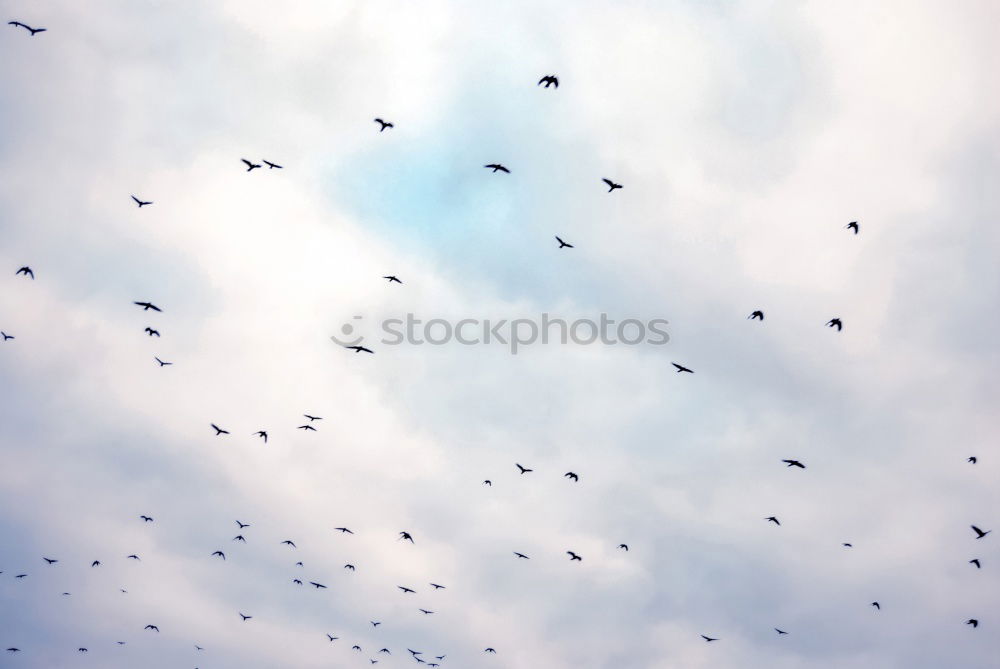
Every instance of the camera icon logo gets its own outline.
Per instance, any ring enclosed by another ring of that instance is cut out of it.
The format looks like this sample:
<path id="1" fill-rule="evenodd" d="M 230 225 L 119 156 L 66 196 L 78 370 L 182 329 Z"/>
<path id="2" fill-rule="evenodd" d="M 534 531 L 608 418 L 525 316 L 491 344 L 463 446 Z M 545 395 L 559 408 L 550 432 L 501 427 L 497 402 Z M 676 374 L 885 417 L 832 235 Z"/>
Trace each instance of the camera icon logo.
<path id="1" fill-rule="evenodd" d="M 361 344 L 365 340 L 363 335 L 352 336 L 355 334 L 355 325 L 349 322 L 345 322 L 340 329 L 340 336 L 331 334 L 330 339 L 334 342 L 342 346 L 356 346 Z M 352 320 L 359 321 L 364 317 L 360 315 L 355 315 Z"/>

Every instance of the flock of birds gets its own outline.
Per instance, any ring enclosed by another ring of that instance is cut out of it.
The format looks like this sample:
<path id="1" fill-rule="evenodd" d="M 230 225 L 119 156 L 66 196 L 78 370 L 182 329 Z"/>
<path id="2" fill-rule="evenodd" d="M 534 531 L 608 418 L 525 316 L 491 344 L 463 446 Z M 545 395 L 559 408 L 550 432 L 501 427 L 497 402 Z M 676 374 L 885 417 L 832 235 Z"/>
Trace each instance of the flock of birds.
<path id="1" fill-rule="evenodd" d="M 429 667 L 439 667 L 448 654 L 435 654 L 406 648 L 412 659 Z M 245 158 L 240 158 L 248 173 L 267 165 L 268 170 L 283 169 L 282 165 L 263 159 L 258 163 Z M 319 415 L 302 414 L 307 421 L 296 428 L 307 432 L 316 432 L 315 423 L 324 419 Z M 230 540 L 239 544 L 248 544 L 243 532 L 252 525 L 236 519 L 239 533 Z M 328 588 L 322 582 L 293 578 L 290 584 L 297 587 L 307 584 L 317 590 L 324 590 Z M 20 21 L 11 21 L 7 24 L 25 30 L 33 36 L 46 31 L 46 28 L 34 28 Z M 393 655 L 391 648 L 383 647 L 373 652 L 374 657 L 367 657 L 370 664 L 377 664 L 380 658 Z M 142 308 L 143 312 L 164 312 L 161 308 L 149 301 L 136 300 L 133 304 Z M 559 88 L 559 79 L 554 75 L 546 75 L 537 82 L 539 86 Z M 483 166 L 495 173 L 511 174 L 511 170 L 500 163 L 490 163 Z M 15 275 L 34 280 L 36 275 L 30 266 L 25 265 L 16 270 Z M 216 437 L 229 436 L 231 431 L 213 423 L 209 423 Z M 789 468 L 806 469 L 806 465 L 796 459 L 783 459 L 783 463 Z M 623 185 L 603 177 L 602 182 L 608 186 L 608 193 L 623 189 Z M 409 531 L 401 530 L 396 540 L 415 544 L 413 535 Z M 375 117 L 380 133 L 395 127 L 393 123 Z M 825 323 L 827 327 L 842 331 L 842 318 L 834 317 Z M 140 209 L 155 203 L 132 194 L 131 198 Z M 757 309 L 748 316 L 748 320 L 764 322 L 764 311 Z M 992 532 L 972 525 L 976 540 L 984 538 Z M 207 558 L 227 560 L 226 552 L 220 549 L 207 554 Z M 260 429 L 250 434 L 267 443 L 269 436 L 268 430 Z M 398 584 L 397 588 L 403 596 L 417 594 L 416 589 Z M 582 562 L 584 557 L 572 550 L 566 550 L 570 562 Z M 143 632 L 160 633 L 158 624 L 148 623 L 141 628 Z M 562 476 L 569 481 L 577 484 L 581 477 L 571 470 Z M 673 366 L 677 373 L 695 373 L 692 369 L 674 362 Z M 149 325 L 143 331 L 147 336 L 160 338 L 160 332 Z M 852 221 L 844 227 L 856 235 L 860 230 L 858 221 Z M 532 468 L 514 463 L 521 476 L 534 472 Z M 58 558 L 41 557 L 49 568 L 61 563 Z M 373 350 L 363 346 L 344 346 L 351 350 L 373 354 Z M 531 560 L 530 555 L 517 551 L 511 551 L 516 560 Z M 555 236 L 559 249 L 575 247 L 558 236 Z M 425 616 L 433 615 L 436 611 L 416 606 L 415 611 Z M 347 527 L 337 527 L 332 529 L 344 535 L 353 535 L 354 531 Z M 154 523 L 154 517 L 142 514 L 137 517 L 143 524 Z M 255 617 L 238 610 L 237 615 L 247 624 Z M 292 539 L 284 539 L 280 544 L 294 550 L 298 547 Z M 780 527 L 781 523 L 777 516 L 767 516 L 764 521 Z M 9 655 L 21 654 L 22 648 L 10 646 L 5 649 Z M 708 643 L 719 641 L 720 637 L 701 634 L 701 638 Z M 391 283 L 403 284 L 394 274 L 381 277 Z M 154 357 L 155 362 L 161 367 L 171 366 L 175 363 Z M 498 651 L 492 646 L 486 646 L 481 652 L 494 656 Z M 964 623 L 973 628 L 978 628 L 979 619 L 970 618 Z M 968 562 L 977 569 L 982 569 L 981 559 L 973 558 Z M 446 589 L 445 585 L 429 582 L 433 592 Z M 3 342 L 14 340 L 14 335 L 0 331 Z M 102 560 L 94 560 L 89 564 L 91 569 L 102 567 Z M 124 559 L 139 562 L 141 558 L 136 554 L 128 554 Z M 357 567 L 353 564 L 343 564 L 344 571 L 354 572 Z M 780 636 L 789 635 L 787 631 L 774 626 L 773 631 Z M 629 552 L 628 543 L 618 543 L 617 550 Z M 28 578 L 29 573 L 17 573 L 12 576 L 17 580 Z M 877 611 L 882 609 L 880 601 L 873 601 L 870 606 Z M 331 643 L 341 639 L 327 632 L 326 638 Z M 379 628 L 383 622 L 375 620 L 369 622 L 373 629 Z M 358 653 L 364 653 L 362 646 L 356 643 L 351 648 Z M 81 646 L 76 649 L 79 653 L 89 653 L 89 648 Z M 842 542 L 842 547 L 849 549 L 854 546 L 851 542 Z M 966 460 L 973 465 L 978 461 L 974 455 Z M 492 480 L 487 478 L 481 484 L 492 487 Z M 194 649 L 199 652 L 205 650 L 201 645 L 193 644 Z M 126 641 L 115 641 L 117 645 L 124 646 Z M 63 592 L 61 596 L 70 596 L 69 592 Z M 301 561 L 294 566 L 304 567 Z"/>

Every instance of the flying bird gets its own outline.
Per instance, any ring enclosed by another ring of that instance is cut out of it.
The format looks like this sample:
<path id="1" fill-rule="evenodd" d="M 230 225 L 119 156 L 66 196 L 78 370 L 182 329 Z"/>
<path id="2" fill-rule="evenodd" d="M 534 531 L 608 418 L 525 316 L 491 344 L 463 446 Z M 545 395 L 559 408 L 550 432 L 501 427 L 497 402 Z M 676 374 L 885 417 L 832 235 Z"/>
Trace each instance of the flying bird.
<path id="1" fill-rule="evenodd" d="M 559 248 L 575 248 L 574 245 L 567 243 L 558 236 L 555 236 L 555 238 L 559 244 Z"/>
<path id="2" fill-rule="evenodd" d="M 10 647 L 5 650 L 8 652 L 13 653 L 20 652 L 20 649 L 15 647 Z"/>
<path id="3" fill-rule="evenodd" d="M 537 85 L 541 85 L 544 83 L 546 89 L 552 86 L 558 88 L 559 84 L 558 79 L 555 75 L 546 75 L 540 79 Z"/>
<path id="4" fill-rule="evenodd" d="M 841 545 L 844 547 L 850 548 L 853 547 L 853 544 L 845 542 Z"/>
<path id="5" fill-rule="evenodd" d="M 154 357 L 154 360 L 158 363 L 160 367 L 172 365 L 174 364 L 171 362 L 163 361 L 157 357 Z"/>
<path id="6" fill-rule="evenodd" d="M 490 647 L 487 647 L 484 651 L 484 652 L 489 653 L 496 654 L 496 650 Z"/>
<path id="7" fill-rule="evenodd" d="M 297 430 L 298 429 L 300 429 L 308 431 L 317 431 L 316 428 L 312 427 L 312 425 L 308 424 L 303 424 L 305 425 L 298 426 Z"/>
<path id="8" fill-rule="evenodd" d="M 354 346 L 348 346 L 344 347 L 355 351 L 356 353 L 365 352 L 373 354 L 375 352 L 370 349 L 363 346 L 358 345 Z"/>
<path id="9" fill-rule="evenodd" d="M 293 548 L 297 548 L 297 547 L 293 541 L 289 540 L 285 540 L 280 543 L 283 545 L 288 545 L 292 547 Z"/>
<path id="10" fill-rule="evenodd" d="M 396 283 L 402 284 L 402 283 L 397 277 L 393 275 L 388 275 L 390 276 L 384 276 L 381 278 L 387 279 L 389 283 L 395 282 Z"/>
<path id="11" fill-rule="evenodd" d="M 420 612 L 426 615 L 429 615 L 434 613 L 435 612 L 424 609 L 420 608 L 422 609 L 418 609 Z"/>
<path id="12" fill-rule="evenodd" d="M 153 304 L 149 302 L 136 301 L 132 304 L 143 307 L 143 311 L 147 311 L 151 309 L 157 312 L 163 312 L 160 308 Z"/>
<path id="13" fill-rule="evenodd" d="M 842 320 L 838 318 L 834 318 L 829 321 L 826 324 L 827 327 L 836 328 L 839 333 L 842 329 Z"/>
<path id="14" fill-rule="evenodd" d="M 977 458 L 974 456 L 969 456 L 971 457 L 967 458 L 967 462 L 971 463 L 972 464 L 976 464 L 977 462 Z"/>
<path id="15" fill-rule="evenodd" d="M 618 184 L 607 178 L 603 178 L 602 181 L 609 186 L 609 193 L 616 189 L 620 189 L 624 187 L 620 184 Z"/>
<path id="16" fill-rule="evenodd" d="M 387 648 L 383 648 L 378 651 L 379 653 L 390 654 L 391 656 L 391 653 Z"/>
<path id="17" fill-rule="evenodd" d="M 582 557 L 579 556 L 572 551 L 567 551 L 567 554 L 571 556 L 571 561 L 582 561 Z"/>
<path id="18" fill-rule="evenodd" d="M 969 561 L 970 564 L 974 564 L 975 565 L 977 569 L 981 569 L 980 560 L 978 559 L 973 559 Z"/>
<path id="19" fill-rule="evenodd" d="M 160 631 L 158 627 L 158 626 L 149 624 L 151 625 L 146 625 L 143 630 L 150 630 L 154 631 L 158 633 Z"/>
<path id="20" fill-rule="evenodd" d="M 482 485 L 486 485 L 492 487 L 492 484 L 491 480 L 484 480 Z"/>
<path id="21" fill-rule="evenodd" d="M 27 277 L 30 277 L 33 281 L 35 277 L 33 271 L 30 267 L 26 266 L 22 266 L 16 271 L 16 275 L 20 275 L 22 274 Z"/>
<path id="22" fill-rule="evenodd" d="M 240 611 L 239 614 L 244 622 L 250 619 L 252 619 L 252 616 L 250 616 L 243 614 Z"/>
<path id="23" fill-rule="evenodd" d="M 514 552 L 514 554 L 517 558 L 526 560 L 531 559 L 526 555 L 518 552 Z"/>
<path id="24" fill-rule="evenodd" d="M 772 522 L 777 525 L 780 526 L 780 522 L 776 517 L 772 516 L 764 518 L 767 521 Z"/>
<path id="25" fill-rule="evenodd" d="M 154 203 L 151 201 L 145 201 L 141 200 L 132 194 L 131 197 L 137 204 L 140 209 L 144 206 L 151 205 Z"/>
<path id="26" fill-rule="evenodd" d="M 247 542 L 243 536 L 244 535 L 238 535 L 232 539 L 234 540 L 232 541 L 239 541 L 245 543 Z"/>
<path id="27" fill-rule="evenodd" d="M 43 560 L 49 564 L 54 564 L 58 562 L 58 559 L 52 559 L 44 557 L 43 556 Z"/>
<path id="28" fill-rule="evenodd" d="M 390 122 L 387 122 L 380 118 L 375 118 L 373 121 L 380 124 L 380 132 L 383 132 L 387 128 L 393 128 L 394 124 Z"/>
<path id="29" fill-rule="evenodd" d="M 378 621 L 370 621 L 374 628 L 380 625 L 382 623 Z"/>
<path id="30" fill-rule="evenodd" d="M 397 586 L 398 589 L 405 593 L 415 593 L 415 591 L 407 587 L 401 586 Z"/>
<path id="31" fill-rule="evenodd" d="M 976 619 L 970 619 L 966 621 L 965 625 L 970 625 L 974 628 L 978 627 L 978 620 Z"/>
<path id="32" fill-rule="evenodd" d="M 529 469 L 524 467 L 519 464 L 515 463 L 517 468 L 520 470 L 520 474 L 522 475 L 526 473 L 533 472 L 533 469 Z"/>
<path id="33" fill-rule="evenodd" d="M 330 642 L 337 640 L 340 637 L 335 637 L 327 633 L 326 635 Z"/>
<path id="34" fill-rule="evenodd" d="M 878 601 L 875 601 L 871 603 L 871 606 L 880 611 L 880 605 Z"/>
<path id="35" fill-rule="evenodd" d="M 251 162 L 246 159 L 241 159 L 242 162 L 247 165 L 247 172 L 249 172 L 256 168 L 261 168 L 262 166 L 260 164 L 256 164 Z"/>
<path id="36" fill-rule="evenodd" d="M 159 337 L 161 336 L 159 332 L 147 326 L 144 330 L 144 332 L 148 334 L 148 336 L 154 336 Z"/>
<path id="37" fill-rule="evenodd" d="M 785 631 L 781 630 L 778 628 L 774 628 L 775 631 L 780 635 L 786 635 L 789 634 Z"/>
<path id="38" fill-rule="evenodd" d="M 88 652 L 88 649 L 84 647 L 80 647 L 79 649 L 78 647 L 78 652 Z"/>
<path id="39" fill-rule="evenodd" d="M 136 554 L 132 554 L 125 557 L 128 559 L 131 559 L 137 561 L 141 561 L 139 557 L 140 556 L 134 555 Z"/>
<path id="40" fill-rule="evenodd" d="M 230 432 L 229 431 L 219 427 L 215 424 L 211 423 L 211 427 L 215 430 L 216 434 L 216 436 L 219 436 L 223 434 L 230 434 Z"/>
<path id="41" fill-rule="evenodd" d="M 852 221 L 845 226 L 845 229 L 852 229 L 854 235 L 857 235 L 859 231 L 859 226 L 856 221 Z"/>
<path id="42" fill-rule="evenodd" d="M 572 480 L 578 482 L 579 478 L 577 474 L 573 472 L 566 472 L 568 473 L 564 474 L 564 478 L 567 478 Z"/>
<path id="43" fill-rule="evenodd" d="M 972 524 L 971 528 L 977 535 L 976 539 L 981 539 L 988 534 L 992 532 L 992 530 L 983 531 Z"/>
<path id="44" fill-rule="evenodd" d="M 32 37 L 39 32 L 43 32 L 47 30 L 46 28 L 33 28 L 21 22 L 17 21 L 11 21 L 7 24 L 17 27 L 21 27 L 29 31 Z"/>
<path id="45" fill-rule="evenodd" d="M 305 417 L 311 421 L 320 420 L 322 420 L 322 417 L 318 417 L 309 415 L 308 414 L 304 414 L 304 418 Z"/>
<path id="46" fill-rule="evenodd" d="M 355 571 L 356 569 L 354 565 L 350 564 L 345 564 L 343 568 L 351 571 Z"/>
<path id="47" fill-rule="evenodd" d="M 621 549 L 625 550 L 627 553 L 629 550 L 629 548 L 627 544 L 626 544 L 623 543 L 618 545 L 618 548 Z"/>
<path id="48" fill-rule="evenodd" d="M 245 527 L 250 527 L 250 524 L 245 524 L 238 520 L 234 521 L 237 523 L 240 529 L 247 528 Z"/>
<path id="49" fill-rule="evenodd" d="M 764 313 L 759 310 L 754 310 L 748 318 L 750 320 L 757 320 L 764 321 Z"/>
<path id="50" fill-rule="evenodd" d="M 145 522 L 153 522 L 154 520 L 153 518 L 148 516 L 142 515 L 140 515 L 140 518 Z"/>
<path id="51" fill-rule="evenodd" d="M 266 431 L 262 430 L 257 432 L 256 432 L 251 436 L 258 436 L 262 438 L 265 443 L 267 443 L 268 438 L 268 434 Z"/>
<path id="52" fill-rule="evenodd" d="M 15 337 L 4 332 L 0 331 L 0 335 L 2 335 L 3 341 L 11 340 L 15 339 Z"/>
<path id="53" fill-rule="evenodd" d="M 343 527 L 336 527 L 338 528 L 333 528 L 337 531 L 348 534 L 355 534 L 349 528 Z"/>
<path id="54" fill-rule="evenodd" d="M 308 582 L 317 589 L 325 589 L 328 587 L 320 583 L 314 582 Z"/>
<path id="55" fill-rule="evenodd" d="M 483 166 L 486 168 L 492 168 L 493 172 L 501 171 L 505 173 L 510 173 L 510 170 L 501 164 L 488 164 Z"/>
<path id="56" fill-rule="evenodd" d="M 796 467 L 804 469 L 807 467 L 803 464 L 797 460 L 789 460 L 785 459 L 787 460 L 782 460 L 782 462 L 786 463 L 787 467 Z"/>
<path id="57" fill-rule="evenodd" d="M 676 369 L 677 373 L 681 373 L 685 372 L 694 374 L 693 370 L 690 369 L 676 363 L 671 363 Z"/>
<path id="58" fill-rule="evenodd" d="M 16 579 L 22 579 L 28 576 L 28 574 L 20 574 L 15 576 Z"/>
<path id="59" fill-rule="evenodd" d="M 224 552 L 217 550 L 210 555 L 213 556 L 218 556 L 222 558 L 224 561 L 226 558 Z"/>
<path id="60" fill-rule="evenodd" d="M 297 579 L 293 579 L 293 584 L 300 585 L 300 586 L 304 584 L 303 583 L 300 579 L 295 578 Z"/>
<path id="61" fill-rule="evenodd" d="M 442 585 L 431 583 L 429 584 L 436 590 L 440 589 L 444 589 L 447 587 Z"/>
<path id="62" fill-rule="evenodd" d="M 276 164 L 266 160 L 262 161 L 267 165 L 269 169 L 282 169 L 284 168 L 280 165 Z"/>
<path id="63" fill-rule="evenodd" d="M 97 560 L 96 560 L 92 562 L 91 567 L 91 568 L 96 567 L 101 565 L 101 562 Z"/>
<path id="64" fill-rule="evenodd" d="M 397 541 L 402 540 L 408 540 L 412 543 L 414 543 L 412 536 L 407 532 L 406 531 L 402 531 L 398 534 L 400 535 L 399 539 L 397 539 Z"/>
<path id="65" fill-rule="evenodd" d="M 719 638 L 714 638 L 704 635 L 700 635 L 706 642 L 711 642 L 719 640 L 717 639 Z"/>

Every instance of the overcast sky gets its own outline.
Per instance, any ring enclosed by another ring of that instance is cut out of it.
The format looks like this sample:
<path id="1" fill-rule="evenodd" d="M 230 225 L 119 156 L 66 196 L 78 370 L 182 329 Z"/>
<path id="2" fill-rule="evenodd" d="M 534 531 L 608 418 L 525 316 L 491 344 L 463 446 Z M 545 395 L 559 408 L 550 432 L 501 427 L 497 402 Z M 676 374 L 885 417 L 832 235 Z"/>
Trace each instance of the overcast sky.
<path id="1" fill-rule="evenodd" d="M 997 315 L 1000 298 L 1000 103 L 995 86 L 999 10 L 994 2 L 508 2 L 6 1 L 2 18 L 48 29 L 36 35 L 9 25 L 0 34 L 0 329 L 16 338 L 0 343 L 0 639 L 0 667 L 299 668 L 413 665 L 407 647 L 461 668 L 988 668 L 1000 657 L 1000 533 L 977 540 L 969 525 L 1000 530 Z M 348 322 L 371 334 L 379 319 L 410 313 L 425 318 L 665 318 L 671 339 L 665 346 L 542 346 L 384 345 L 368 336 L 374 355 L 352 353 L 329 340 Z M 323 417 L 314 433 L 297 429 L 306 413 Z M 240 158 L 283 164 L 246 173 Z M 547 73 L 559 76 L 558 90 L 535 85 Z M 164 310 L 143 312 L 134 302 L 148 299 Z M 609 195 L 603 177 L 625 185 Z M 396 124 L 380 134 L 375 116 Z M 499 161 L 511 174 L 481 168 Z"/>

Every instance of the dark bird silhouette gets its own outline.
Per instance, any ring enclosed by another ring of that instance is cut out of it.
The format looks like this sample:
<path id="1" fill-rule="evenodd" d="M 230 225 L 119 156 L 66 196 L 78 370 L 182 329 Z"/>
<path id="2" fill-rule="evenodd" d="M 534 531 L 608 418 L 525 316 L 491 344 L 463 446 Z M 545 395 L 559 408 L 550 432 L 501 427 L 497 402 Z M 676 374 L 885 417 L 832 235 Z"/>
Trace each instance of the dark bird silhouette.
<path id="1" fill-rule="evenodd" d="M 355 650 L 359 652 L 363 650 L 362 649 L 360 646 L 356 645 L 354 645 L 353 647 L 352 645 L 352 650 Z"/>
<path id="2" fill-rule="evenodd" d="M 12 653 L 20 652 L 20 649 L 15 647 L 10 647 L 5 650 L 8 652 Z"/>
<path id="3" fill-rule="evenodd" d="M 382 623 L 379 621 L 370 621 L 374 628 L 380 625 Z"/>
<path id="4" fill-rule="evenodd" d="M 567 243 L 558 236 L 555 236 L 555 238 L 559 244 L 559 248 L 575 248 L 575 246 L 571 244 Z"/>
<path id="5" fill-rule="evenodd" d="M 492 486 L 492 484 L 491 480 L 484 480 L 483 483 L 483 485 Z"/>
<path id="6" fill-rule="evenodd" d="M 101 565 L 101 562 L 97 560 L 96 560 L 92 562 L 91 567 L 91 568 L 96 567 Z"/>
<path id="7" fill-rule="evenodd" d="M 857 235 L 859 231 L 859 226 L 856 221 L 852 221 L 845 226 L 845 229 L 852 229 L 854 235 Z"/>
<path id="8" fill-rule="evenodd" d="M 772 516 L 764 518 L 767 521 L 772 522 L 777 525 L 780 526 L 780 522 L 776 517 Z"/>
<path id="9" fill-rule="evenodd" d="M 158 634 L 160 630 L 159 630 L 158 626 L 149 624 L 151 625 L 146 625 L 143 630 L 151 630 L 157 632 Z"/>
<path id="10" fill-rule="evenodd" d="M 356 569 L 354 565 L 352 564 L 345 564 L 343 569 L 347 569 L 351 571 L 355 571 Z"/>
<path id="11" fill-rule="evenodd" d="M 623 543 L 618 545 L 618 548 L 621 549 L 625 550 L 627 553 L 629 550 L 629 546 L 626 544 Z"/>
<path id="12" fill-rule="evenodd" d="M 263 167 L 259 164 L 253 163 L 246 159 L 241 159 L 242 162 L 247 165 L 247 172 L 249 172 L 256 168 L 259 168 Z"/>
<path id="13" fill-rule="evenodd" d="M 694 374 L 693 370 L 690 369 L 676 363 L 671 363 L 676 369 L 677 373 L 681 373 L 685 372 Z"/>
<path id="14" fill-rule="evenodd" d="M 317 589 L 325 589 L 328 587 L 324 585 L 316 582 L 310 582 L 310 585 L 314 586 Z"/>
<path id="15" fill-rule="evenodd" d="M 879 602 L 877 601 L 875 601 L 871 603 L 871 606 L 880 611 L 881 608 Z"/>
<path id="16" fill-rule="evenodd" d="M 337 531 L 347 534 L 355 534 L 349 528 L 345 527 L 336 527 L 338 528 L 333 528 Z"/>
<path id="17" fill-rule="evenodd" d="M 380 132 L 383 132 L 387 128 L 393 128 L 394 124 L 390 122 L 387 122 L 380 118 L 375 118 L 373 121 L 380 124 Z"/>
<path id="18" fill-rule="evenodd" d="M 148 516 L 142 515 L 140 515 L 140 518 L 145 522 L 153 522 L 154 520 L 153 518 Z"/>
<path id="19" fill-rule="evenodd" d="M 284 168 L 280 165 L 276 164 L 266 160 L 261 161 L 267 165 L 269 169 L 282 169 Z"/>
<path id="20" fill-rule="evenodd" d="M 754 310 L 748 318 L 750 320 L 757 320 L 764 321 L 764 313 L 759 310 Z"/>
<path id="21" fill-rule="evenodd" d="M 401 586 L 397 586 L 398 589 L 405 593 L 415 593 L 415 591 L 407 587 Z"/>
<path id="22" fill-rule="evenodd" d="M 88 652 L 88 649 L 84 647 L 80 647 L 79 649 L 78 647 L 78 652 Z"/>
<path id="23" fill-rule="evenodd" d="M 297 579 L 293 579 L 293 584 L 300 585 L 300 586 L 304 584 L 303 583 L 300 579 L 295 578 Z"/>
<path id="24" fill-rule="evenodd" d="M 148 334 L 148 336 L 154 336 L 159 337 L 161 336 L 159 332 L 147 326 L 144 330 L 144 332 Z"/>
<path id="25" fill-rule="evenodd" d="M 238 520 L 234 521 L 236 522 L 240 529 L 250 527 L 250 524 L 245 524 Z"/>
<path id="26" fill-rule="evenodd" d="M 144 206 L 151 205 L 154 203 L 151 201 L 143 201 L 133 195 L 130 196 L 137 204 L 140 209 Z"/>
<path id="27" fill-rule="evenodd" d="M 842 321 L 838 318 L 834 318 L 826 323 L 827 327 L 836 328 L 839 333 L 842 329 L 843 325 L 842 326 Z"/>
<path id="28" fill-rule="evenodd" d="M 971 528 L 977 535 L 976 539 L 981 539 L 988 534 L 992 532 L 992 530 L 983 531 L 972 524 Z"/>
<path id="29" fill-rule="evenodd" d="M 240 616 L 244 622 L 250 619 L 252 619 L 252 616 L 250 616 L 243 614 L 240 611 L 239 614 Z"/>
<path id="30" fill-rule="evenodd" d="M 267 443 L 268 437 L 268 433 L 265 431 L 261 430 L 253 434 L 252 436 L 258 436 L 262 438 L 265 443 Z"/>
<path id="31" fill-rule="evenodd" d="M 245 543 L 246 543 L 246 541 L 243 535 L 238 535 L 231 540 L 235 541 L 239 541 Z"/>
<path id="32" fill-rule="evenodd" d="M 979 559 L 973 559 L 969 561 L 970 564 L 974 564 L 975 565 L 977 569 L 981 568 L 980 561 Z"/>
<path id="33" fill-rule="evenodd" d="M 52 559 L 44 557 L 42 559 L 49 564 L 54 564 L 58 562 L 58 559 Z"/>
<path id="34" fill-rule="evenodd" d="M 0 331 L 0 335 L 2 335 L 3 341 L 11 340 L 15 339 L 15 337 L 4 332 Z"/>
<path id="35" fill-rule="evenodd" d="M 216 424 L 212 423 L 211 422 L 211 427 L 215 430 L 216 434 L 216 436 L 219 436 L 223 434 L 230 434 L 230 432 L 217 426 Z"/>
<path id="36" fill-rule="evenodd" d="M 971 457 L 967 458 L 967 462 L 974 464 L 978 463 L 977 462 L 977 458 L 974 456 L 969 456 Z"/>
<path id="37" fill-rule="evenodd" d="M 555 75 L 546 75 L 540 79 L 537 85 L 542 85 L 544 82 L 544 86 L 546 89 L 552 86 L 558 88 L 559 84 L 558 79 Z"/>
<path id="38" fill-rule="evenodd" d="M 402 540 L 408 540 L 412 543 L 414 543 L 412 536 L 407 532 L 402 530 L 399 534 L 399 539 L 397 539 L 397 541 Z"/>
<path id="39" fill-rule="evenodd" d="M 283 545 L 288 545 L 292 547 L 293 548 L 297 548 L 297 547 L 293 541 L 289 540 L 285 540 L 280 543 Z"/>
<path id="40" fill-rule="evenodd" d="M 195 645 L 196 650 L 200 651 L 204 650 L 204 648 L 197 645 Z M 118 642 L 123 644 L 125 642 Z"/>
<path id="41" fill-rule="evenodd" d="M 318 417 L 309 415 L 308 414 L 304 414 L 304 418 L 305 417 L 310 420 L 310 422 L 317 420 L 322 420 L 322 417 Z"/>
<path id="42" fill-rule="evenodd" d="M 440 589 L 444 589 L 447 587 L 442 585 L 431 583 L 429 584 L 436 590 Z"/>
<path id="43" fill-rule="evenodd" d="M 490 647 L 487 647 L 484 651 L 484 652 L 489 653 L 496 654 L 496 650 Z"/>
<path id="44" fill-rule="evenodd" d="M 965 625 L 970 625 L 974 628 L 978 627 L 978 620 L 976 619 L 970 619 L 966 621 Z"/>
<path id="45" fill-rule="evenodd" d="M 298 429 L 300 429 L 308 431 L 318 431 L 313 427 L 309 424 L 303 424 L 305 425 L 298 426 L 297 430 Z"/>
<path id="46" fill-rule="evenodd" d="M 337 640 L 340 637 L 335 637 L 327 633 L 326 635 L 330 642 Z"/>
<path id="47" fill-rule="evenodd" d="M 780 635 L 787 635 L 788 633 L 778 628 L 774 628 L 775 631 Z"/>
<path id="48" fill-rule="evenodd" d="M 390 276 L 383 276 L 383 278 L 388 280 L 389 283 L 395 282 L 396 283 L 402 284 L 402 283 L 397 277 L 393 275 L 388 275 Z"/>
<path id="49" fill-rule="evenodd" d="M 567 554 L 571 557 L 571 561 L 582 561 L 582 557 L 579 556 L 572 551 L 567 551 Z"/>
<path id="50" fill-rule="evenodd" d="M 787 467 L 796 467 L 804 469 L 807 467 L 803 464 L 797 460 L 789 460 L 785 459 L 787 460 L 782 460 L 782 462 L 786 463 Z"/>
<path id="51" fill-rule="evenodd" d="M 609 186 L 609 193 L 616 189 L 620 189 L 624 187 L 620 184 L 615 183 L 609 179 L 603 177 L 602 181 Z"/>
<path id="52" fill-rule="evenodd" d="M 391 655 L 391 653 L 387 648 L 383 648 L 378 651 L 380 653 L 387 654 Z"/>
<path id="53" fill-rule="evenodd" d="M 526 555 L 518 552 L 514 552 L 514 554 L 517 558 L 526 560 L 531 559 Z"/>
<path id="54" fill-rule="evenodd" d="M 131 559 L 137 561 L 141 561 L 139 557 L 136 554 L 132 554 L 125 557 L 128 559 Z"/>
<path id="55" fill-rule="evenodd" d="M 30 32 L 32 37 L 38 33 L 43 32 L 47 30 L 46 28 L 33 28 L 21 22 L 17 21 L 11 21 L 7 24 L 17 27 L 21 27 L 25 29 Z"/>
<path id="56" fill-rule="evenodd" d="M 491 168 L 494 173 L 501 171 L 505 173 L 510 173 L 510 170 L 501 164 L 488 164 L 483 166 L 486 168 Z"/>
<path id="57" fill-rule="evenodd" d="M 422 609 L 418 609 L 420 612 L 426 615 L 429 615 L 434 613 L 435 612 L 424 609 L 420 608 Z"/>
<path id="58" fill-rule="evenodd" d="M 210 555 L 213 556 L 218 556 L 222 558 L 224 561 L 226 558 L 224 552 L 217 550 Z"/>
<path id="59" fill-rule="evenodd" d="M 517 468 L 520 470 L 520 474 L 522 475 L 526 473 L 533 472 L 533 469 L 529 469 L 524 467 L 519 464 L 515 463 Z"/>
<path id="60" fill-rule="evenodd" d="M 28 576 L 28 574 L 19 574 L 14 577 L 17 579 L 22 579 Z"/>
<path id="61" fill-rule="evenodd" d="M 841 544 L 843 545 L 841 546 L 849 548 L 853 547 L 853 544 L 844 542 L 846 543 Z"/>
<path id="62" fill-rule="evenodd" d="M 20 275 L 22 274 L 27 277 L 29 277 L 33 280 L 36 279 L 32 269 L 27 266 L 22 266 L 17 270 L 16 275 Z"/>
<path id="63" fill-rule="evenodd" d="M 706 642 L 711 642 L 719 640 L 717 639 L 719 638 L 714 638 L 704 635 L 700 635 Z"/>
<path id="64" fill-rule="evenodd" d="M 154 360 L 158 363 L 160 367 L 166 366 L 173 365 L 173 362 L 163 361 L 157 357 L 154 357 Z"/>
<path id="65" fill-rule="evenodd" d="M 143 307 L 143 311 L 147 311 L 151 309 L 157 312 L 163 312 L 160 308 L 153 304 L 149 302 L 136 301 L 132 304 Z"/>
<path id="66" fill-rule="evenodd" d="M 578 482 L 579 478 L 577 474 L 573 472 L 566 472 L 568 473 L 564 474 L 564 478 L 567 478 L 572 480 Z"/>
<path id="67" fill-rule="evenodd" d="M 364 346 L 357 345 L 355 346 L 348 346 L 344 347 L 355 351 L 356 353 L 365 352 L 372 354 L 375 352 Z"/>

